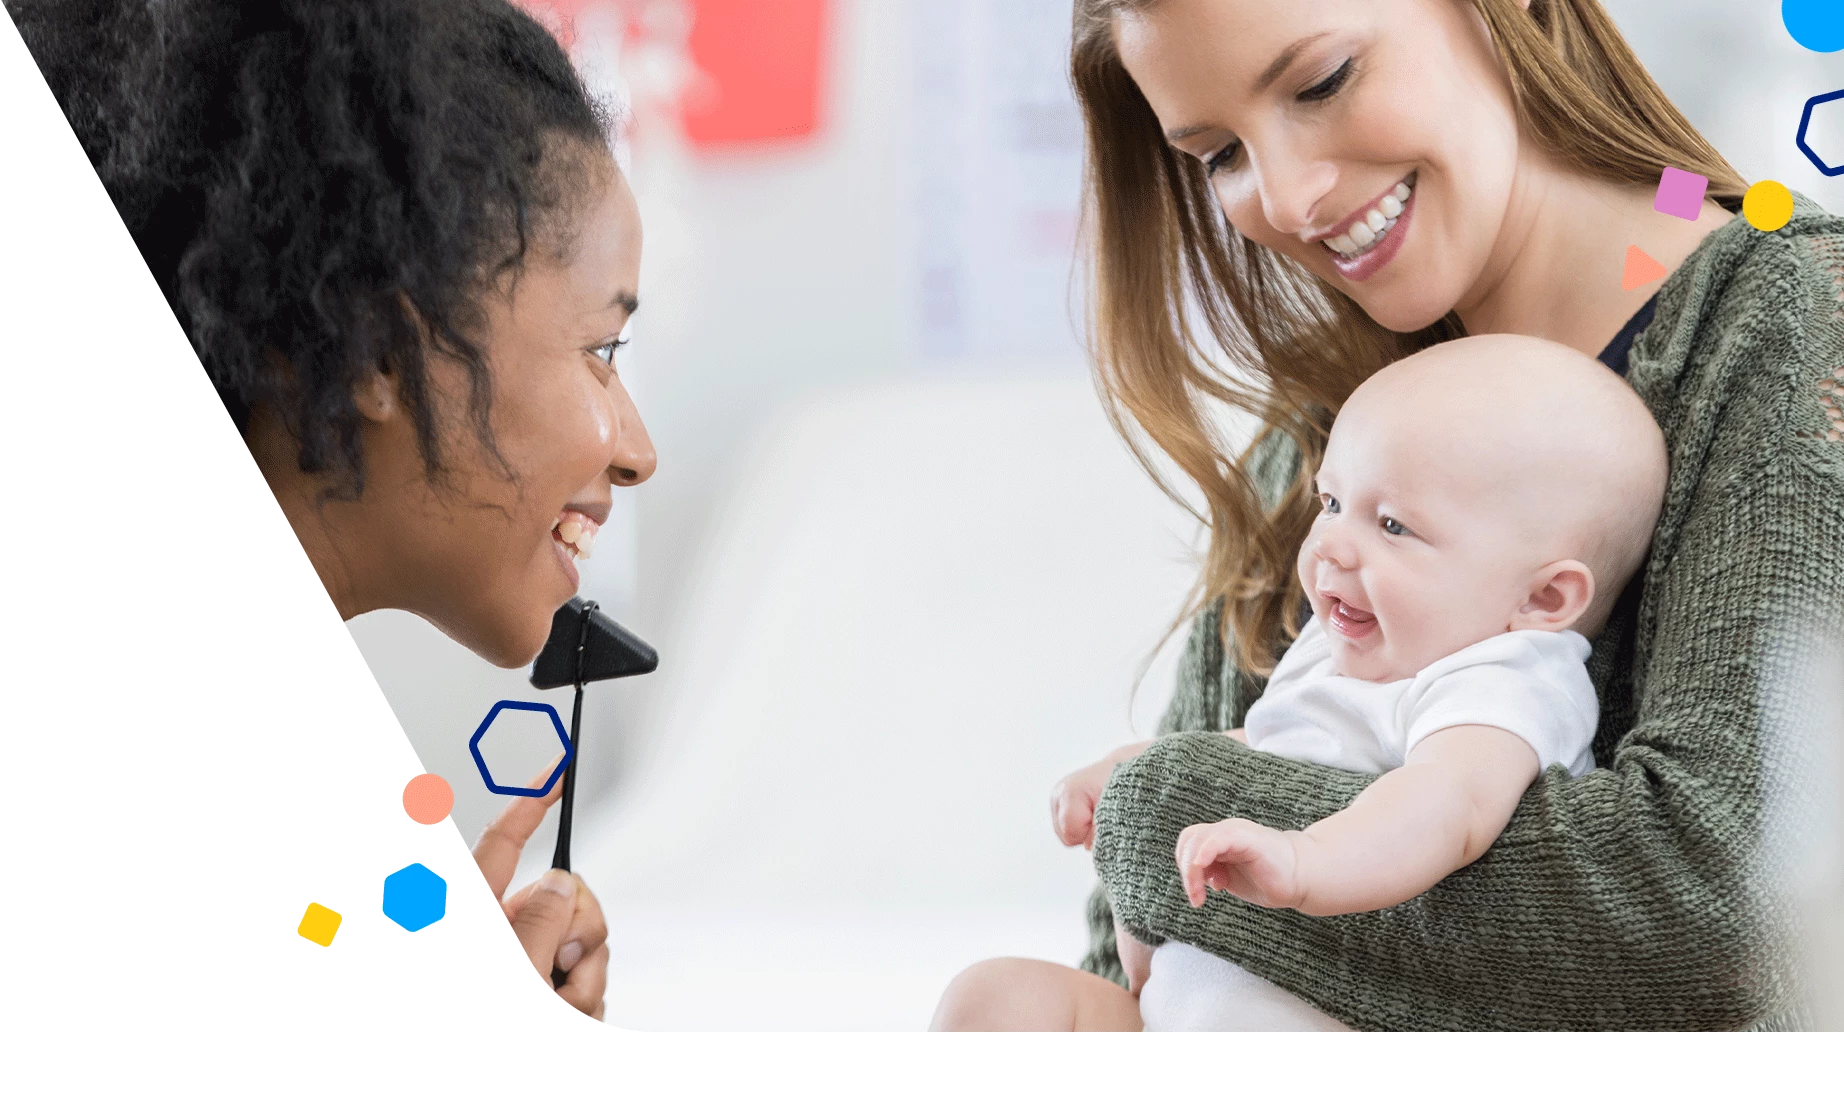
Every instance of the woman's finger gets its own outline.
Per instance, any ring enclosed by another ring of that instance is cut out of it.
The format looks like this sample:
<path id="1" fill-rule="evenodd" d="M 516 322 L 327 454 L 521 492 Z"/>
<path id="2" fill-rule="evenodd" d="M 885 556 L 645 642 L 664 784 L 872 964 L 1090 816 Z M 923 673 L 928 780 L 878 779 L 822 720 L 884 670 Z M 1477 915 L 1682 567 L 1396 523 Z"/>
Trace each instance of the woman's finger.
<path id="1" fill-rule="evenodd" d="M 572 874 L 553 869 L 546 872 L 525 896 L 522 904 L 511 918 L 511 925 L 534 967 L 548 982 L 555 965 L 556 956 L 574 917 L 578 884 Z"/>
<path id="2" fill-rule="evenodd" d="M 605 947 L 608 935 L 607 926 L 598 901 L 587 885 L 577 878 L 576 903 L 572 921 L 558 950 L 555 967 L 570 973 L 584 956 Z"/>
<path id="3" fill-rule="evenodd" d="M 557 990 L 559 996 L 578 1010 L 599 1019 L 605 994 L 610 953 L 605 945 L 590 952 L 580 960 L 570 972 L 563 986 Z"/>
<path id="4" fill-rule="evenodd" d="M 521 797 L 514 800 L 483 830 L 474 847 L 473 855 L 496 900 L 501 899 L 516 870 L 524 845 L 541 823 L 548 809 L 560 796 L 563 777 L 559 777 L 549 793 L 542 797 Z M 555 769 L 555 764 L 526 785 L 534 789 L 543 785 Z"/>

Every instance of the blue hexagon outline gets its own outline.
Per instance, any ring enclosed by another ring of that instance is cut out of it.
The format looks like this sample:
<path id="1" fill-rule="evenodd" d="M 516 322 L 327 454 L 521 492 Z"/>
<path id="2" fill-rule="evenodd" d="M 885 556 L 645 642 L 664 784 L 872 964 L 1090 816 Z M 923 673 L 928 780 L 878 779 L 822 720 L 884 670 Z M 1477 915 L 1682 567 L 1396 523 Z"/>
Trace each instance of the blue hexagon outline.
<path id="1" fill-rule="evenodd" d="M 382 905 L 383 914 L 394 923 L 412 934 L 446 918 L 446 898 L 447 884 L 445 878 L 418 861 L 392 873 L 385 878 Z M 425 901 L 429 891 L 434 891 L 427 882 L 432 880 L 435 886 L 439 886 L 441 907 L 435 916 L 412 927 L 391 913 L 391 899 L 392 881 L 400 879 L 403 884 L 415 883 L 423 891 L 418 894 Z"/>
<path id="2" fill-rule="evenodd" d="M 1819 105 L 1844 98 L 1844 88 L 1832 92 L 1818 95 L 1808 99 L 1805 105 L 1796 138 L 1796 144 L 1803 154 L 1827 177 L 1834 177 L 1844 173 L 1844 165 L 1834 167 L 1827 164 L 1809 145 L 1806 140 L 1806 135 L 1814 108 Z"/>
<path id="3" fill-rule="evenodd" d="M 573 760 L 574 750 L 568 735 L 555 708 L 549 704 L 511 700 L 501 700 L 493 705 L 469 741 L 469 750 L 488 790 L 496 794 L 526 797 L 542 797 L 548 794 Z M 479 743 L 498 714 L 507 709 L 545 712 L 552 722 L 564 752 L 564 759 L 558 763 L 542 787 L 536 788 L 501 786 L 495 782 L 479 748 Z"/>

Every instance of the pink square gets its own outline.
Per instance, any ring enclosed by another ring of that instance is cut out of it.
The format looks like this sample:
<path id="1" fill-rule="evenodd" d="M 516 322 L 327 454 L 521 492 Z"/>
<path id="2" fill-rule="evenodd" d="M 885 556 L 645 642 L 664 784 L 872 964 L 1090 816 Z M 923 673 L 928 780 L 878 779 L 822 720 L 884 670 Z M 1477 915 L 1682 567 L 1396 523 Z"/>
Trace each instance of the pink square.
<path id="1" fill-rule="evenodd" d="M 1707 177 L 1670 167 L 1663 169 L 1654 202 L 1655 211 L 1689 220 L 1696 220 L 1700 214 L 1708 184 Z"/>

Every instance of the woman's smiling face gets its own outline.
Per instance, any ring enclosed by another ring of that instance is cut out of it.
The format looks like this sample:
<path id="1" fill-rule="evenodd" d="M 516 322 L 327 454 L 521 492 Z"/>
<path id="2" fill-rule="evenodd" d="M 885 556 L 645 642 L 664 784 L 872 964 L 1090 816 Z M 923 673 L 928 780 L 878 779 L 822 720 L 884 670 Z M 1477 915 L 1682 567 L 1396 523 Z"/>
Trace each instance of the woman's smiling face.
<path id="1" fill-rule="evenodd" d="M 1350 296 L 1377 322 L 1398 332 L 1423 328 L 1487 291 L 1520 163 L 1518 128 L 1510 89 L 1483 22 L 1463 0 L 1161 0 L 1115 21 L 1116 50 L 1174 146 L 1205 163 L 1229 223 L 1243 236 L 1291 258 Z"/>
<path id="2" fill-rule="evenodd" d="M 403 411 L 375 423 L 367 440 L 366 547 L 377 581 L 365 591 L 367 603 L 413 610 L 486 659 L 504 667 L 523 665 L 535 656 L 548 636 L 553 612 L 578 591 L 577 560 L 592 555 L 596 531 L 609 515 L 613 488 L 644 482 L 655 471 L 654 447 L 617 373 L 616 347 L 637 304 L 641 227 L 632 192 L 603 154 L 571 211 L 572 227 L 562 250 L 533 244 L 521 269 L 483 302 L 483 351 L 493 382 L 488 414 L 499 459 L 487 451 L 467 417 L 468 377 L 462 364 L 431 349 L 428 359 L 448 471 L 431 484 Z"/>

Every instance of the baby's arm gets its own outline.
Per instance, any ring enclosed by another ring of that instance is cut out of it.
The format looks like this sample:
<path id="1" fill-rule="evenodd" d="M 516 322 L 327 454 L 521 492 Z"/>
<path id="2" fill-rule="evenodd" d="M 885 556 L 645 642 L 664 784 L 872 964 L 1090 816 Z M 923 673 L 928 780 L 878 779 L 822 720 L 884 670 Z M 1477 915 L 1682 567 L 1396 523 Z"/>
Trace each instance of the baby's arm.
<path id="1" fill-rule="evenodd" d="M 1220 889 L 1262 906 L 1295 908 L 1309 915 L 1337 915 L 1388 908 L 1425 892 L 1442 878 L 1479 857 L 1506 826 L 1522 794 L 1541 772 L 1533 749 L 1516 735 L 1495 727 L 1469 725 L 1437 730 L 1413 748 L 1403 766 L 1378 778 L 1344 809 L 1300 831 L 1277 831 L 1243 819 L 1191 826 L 1181 833 L 1176 848 L 1177 863 L 1192 905 L 1201 906 L 1208 888 Z"/>

